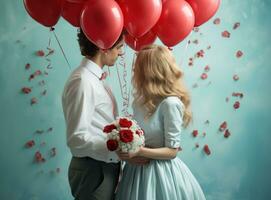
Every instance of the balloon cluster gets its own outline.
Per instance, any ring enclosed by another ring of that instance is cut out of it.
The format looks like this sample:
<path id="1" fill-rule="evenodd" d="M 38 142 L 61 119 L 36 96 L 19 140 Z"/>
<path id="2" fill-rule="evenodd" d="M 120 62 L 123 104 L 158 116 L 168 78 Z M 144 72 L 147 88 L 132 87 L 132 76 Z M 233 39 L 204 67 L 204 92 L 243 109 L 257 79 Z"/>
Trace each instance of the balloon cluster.
<path id="1" fill-rule="evenodd" d="M 76 27 L 81 27 L 87 38 L 100 48 L 105 49 L 112 47 L 119 37 L 125 27 L 127 33 L 124 37 L 126 43 L 133 49 L 137 51 L 146 45 L 153 43 L 157 37 L 168 47 L 174 46 L 183 40 L 192 31 L 193 27 L 198 27 L 210 19 L 216 12 L 220 4 L 220 0 L 45 0 L 24 0 L 25 7 L 28 13 L 34 20 L 47 27 L 51 27 L 55 25 L 61 16 L 72 25 Z"/>

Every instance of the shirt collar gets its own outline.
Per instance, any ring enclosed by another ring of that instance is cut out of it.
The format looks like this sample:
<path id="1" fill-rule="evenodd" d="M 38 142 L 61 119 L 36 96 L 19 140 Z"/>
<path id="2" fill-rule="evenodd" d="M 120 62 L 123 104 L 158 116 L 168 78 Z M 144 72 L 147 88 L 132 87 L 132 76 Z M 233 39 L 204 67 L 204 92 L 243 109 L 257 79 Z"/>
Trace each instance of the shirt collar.
<path id="1" fill-rule="evenodd" d="M 88 59 L 85 57 L 84 57 L 81 63 L 82 66 L 85 67 L 93 74 L 99 79 L 102 75 L 103 71 L 101 67 L 97 64 L 89 59 Z"/>

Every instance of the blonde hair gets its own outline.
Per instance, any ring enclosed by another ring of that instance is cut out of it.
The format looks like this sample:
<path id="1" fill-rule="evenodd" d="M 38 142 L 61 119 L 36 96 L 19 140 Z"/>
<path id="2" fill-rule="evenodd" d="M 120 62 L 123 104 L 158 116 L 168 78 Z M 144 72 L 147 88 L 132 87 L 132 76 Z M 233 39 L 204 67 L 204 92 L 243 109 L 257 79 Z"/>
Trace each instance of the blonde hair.
<path id="1" fill-rule="evenodd" d="M 165 98 L 171 96 L 176 96 L 181 100 L 185 107 L 184 112 L 183 121 L 184 119 L 184 128 L 188 125 L 191 119 L 191 112 L 189 111 L 190 99 L 189 95 L 183 84 L 182 79 L 183 74 L 177 65 L 173 56 L 167 47 L 158 45 L 150 45 L 145 47 L 140 51 L 138 52 L 136 60 L 134 66 L 133 83 L 134 89 L 134 101 L 138 104 L 144 106 L 147 110 L 147 118 L 151 116 L 155 112 L 156 108 L 161 101 Z"/>

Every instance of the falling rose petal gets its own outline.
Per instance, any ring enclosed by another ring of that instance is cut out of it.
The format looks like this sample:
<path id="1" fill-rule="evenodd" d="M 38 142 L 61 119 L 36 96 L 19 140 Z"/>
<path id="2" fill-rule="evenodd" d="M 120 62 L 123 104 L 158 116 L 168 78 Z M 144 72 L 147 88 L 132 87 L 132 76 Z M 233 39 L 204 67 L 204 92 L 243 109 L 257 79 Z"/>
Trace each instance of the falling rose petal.
<path id="1" fill-rule="evenodd" d="M 201 50 L 197 52 L 195 56 L 198 58 L 200 57 L 204 57 L 204 52 L 205 54 L 204 50 Z"/>
<path id="2" fill-rule="evenodd" d="M 40 134 L 44 133 L 44 131 L 40 129 L 39 129 L 35 131 L 35 133 Z"/>
<path id="3" fill-rule="evenodd" d="M 220 20 L 221 22 L 220 18 L 216 18 L 213 22 L 213 24 L 217 25 L 220 24 Z"/>
<path id="4" fill-rule="evenodd" d="M 211 49 L 211 48 L 210 44 L 208 47 L 207 45 L 207 50 Z"/>
<path id="5" fill-rule="evenodd" d="M 233 27 L 234 30 L 240 27 L 240 22 L 236 22 Z"/>
<path id="6" fill-rule="evenodd" d="M 198 42 L 199 44 L 198 39 L 196 39 L 192 42 L 195 44 L 198 44 Z"/>
<path id="7" fill-rule="evenodd" d="M 45 162 L 46 161 L 43 157 L 41 153 L 38 151 L 35 153 L 35 161 L 38 163 Z"/>
<path id="8" fill-rule="evenodd" d="M 192 135 L 194 136 L 192 137 L 197 137 L 198 133 L 198 130 L 193 130 Z"/>
<path id="9" fill-rule="evenodd" d="M 56 148 L 54 146 L 50 151 L 50 155 L 51 157 L 55 157 L 56 155 Z"/>
<path id="10" fill-rule="evenodd" d="M 211 153 L 210 149 L 208 145 L 204 145 L 203 149 L 206 154 L 208 155 L 212 154 Z"/>
<path id="11" fill-rule="evenodd" d="M 36 104 L 37 104 L 38 101 L 37 98 L 33 97 L 31 100 L 31 105 Z"/>
<path id="12" fill-rule="evenodd" d="M 192 85 L 192 88 L 197 88 L 198 86 L 198 84 L 196 83 Z"/>
<path id="13" fill-rule="evenodd" d="M 195 148 L 199 148 L 199 144 L 197 142 L 195 145 Z"/>
<path id="14" fill-rule="evenodd" d="M 35 76 L 41 75 L 43 73 L 39 70 L 36 70 L 34 73 Z"/>
<path id="15" fill-rule="evenodd" d="M 44 71 L 44 75 L 48 76 L 49 75 L 47 71 Z"/>
<path id="16" fill-rule="evenodd" d="M 36 50 L 36 55 L 40 57 L 46 56 L 45 55 L 45 54 L 43 50 L 38 50 L 37 52 Z"/>
<path id="17" fill-rule="evenodd" d="M 234 82 L 235 81 L 238 81 L 239 80 L 239 76 L 235 74 L 233 77 Z"/>
<path id="18" fill-rule="evenodd" d="M 25 145 L 26 148 L 30 148 L 34 146 L 35 145 L 35 141 L 34 140 L 30 140 L 26 142 Z"/>
<path id="19" fill-rule="evenodd" d="M 227 122 L 225 121 L 220 125 L 219 130 L 219 131 L 223 132 L 227 127 Z"/>
<path id="20" fill-rule="evenodd" d="M 239 109 L 240 107 L 240 102 L 238 101 L 236 101 L 233 106 L 235 110 L 236 109 Z"/>
<path id="21" fill-rule="evenodd" d="M 43 96 L 45 96 L 47 94 L 47 90 L 45 90 L 40 94 Z"/>
<path id="22" fill-rule="evenodd" d="M 193 30 L 195 32 L 199 32 L 199 28 L 198 27 L 194 27 Z"/>
<path id="23" fill-rule="evenodd" d="M 207 79 L 208 77 L 209 76 L 205 73 L 202 73 L 201 78 L 203 80 Z"/>
<path id="24" fill-rule="evenodd" d="M 27 70 L 30 69 L 31 66 L 30 63 L 27 63 L 25 66 L 26 71 Z"/>
<path id="25" fill-rule="evenodd" d="M 228 102 L 229 102 L 229 97 L 226 97 L 225 101 Z"/>
<path id="26" fill-rule="evenodd" d="M 27 87 L 23 87 L 21 90 L 24 94 L 28 94 L 31 93 L 32 89 L 31 91 L 31 88 Z"/>
<path id="27" fill-rule="evenodd" d="M 48 132 L 52 132 L 53 130 L 53 128 L 51 127 L 46 131 Z"/>
<path id="28" fill-rule="evenodd" d="M 30 75 L 28 80 L 30 81 L 36 77 L 34 76 L 36 75 L 32 74 Z"/>
<path id="29" fill-rule="evenodd" d="M 193 58 L 191 57 L 190 56 L 188 65 L 191 66 L 193 65 Z"/>
<path id="30" fill-rule="evenodd" d="M 225 138 L 228 138 L 231 134 L 228 129 L 226 129 L 224 135 Z"/>
<path id="31" fill-rule="evenodd" d="M 237 97 L 243 98 L 244 94 L 243 96 L 243 93 L 238 92 L 234 92 L 233 91 L 232 96 Z"/>
<path id="32" fill-rule="evenodd" d="M 205 72 L 209 72 L 210 70 L 210 68 L 207 64 L 204 69 Z"/>
<path id="33" fill-rule="evenodd" d="M 243 52 L 240 50 L 239 49 L 236 53 L 236 57 L 239 58 L 243 56 Z"/>
<path id="34" fill-rule="evenodd" d="M 206 136 L 206 132 L 204 132 L 202 134 L 204 138 Z"/>
<path id="35" fill-rule="evenodd" d="M 52 68 L 50 63 L 49 63 L 46 68 L 48 69 L 52 69 L 53 67 Z"/>
<path id="36" fill-rule="evenodd" d="M 45 146 L 46 144 L 46 142 L 42 141 L 44 142 L 41 142 L 40 146 Z"/>
<path id="37" fill-rule="evenodd" d="M 56 173 L 60 173 L 60 168 L 56 168 Z"/>
<path id="38" fill-rule="evenodd" d="M 39 81 L 39 85 L 42 86 L 46 85 L 45 84 L 45 82 L 46 81 L 43 80 Z"/>
<path id="39" fill-rule="evenodd" d="M 226 31 L 224 31 L 221 33 L 222 37 L 226 38 L 230 38 L 230 32 L 229 32 L 225 30 Z"/>
<path id="40" fill-rule="evenodd" d="M 209 123 L 209 120 L 206 120 L 204 123 L 208 125 L 209 125 L 210 121 Z"/>

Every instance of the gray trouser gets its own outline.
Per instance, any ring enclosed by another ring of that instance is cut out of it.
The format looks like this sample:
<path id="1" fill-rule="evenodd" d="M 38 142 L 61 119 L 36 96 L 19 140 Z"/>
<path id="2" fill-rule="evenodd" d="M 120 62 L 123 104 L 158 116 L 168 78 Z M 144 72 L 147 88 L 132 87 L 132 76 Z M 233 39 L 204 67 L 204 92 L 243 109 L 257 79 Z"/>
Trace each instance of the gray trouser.
<path id="1" fill-rule="evenodd" d="M 116 186 L 118 182 L 120 167 L 120 163 L 107 163 L 100 161 L 87 157 L 81 158 L 73 157 L 70 164 L 69 169 L 68 176 L 72 194 L 75 198 L 75 200 L 110 200 L 114 199 L 114 193 Z"/>

